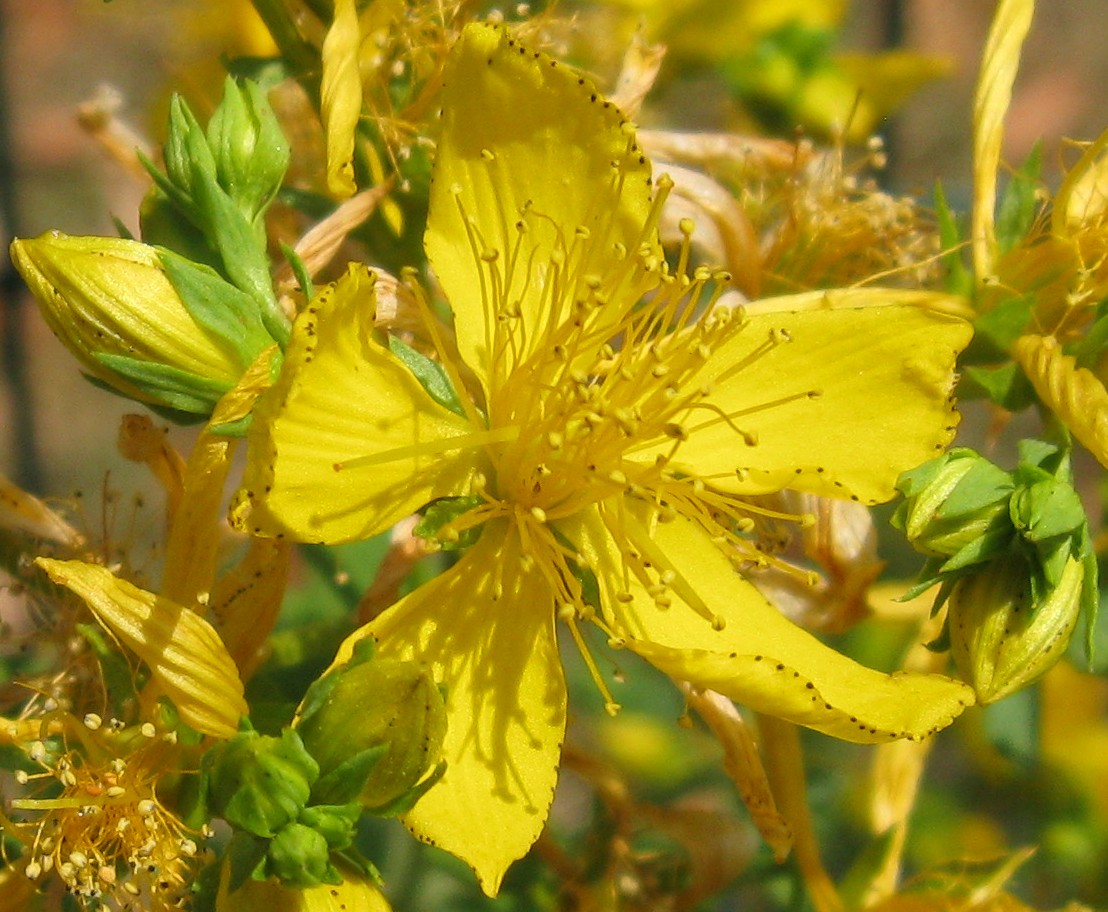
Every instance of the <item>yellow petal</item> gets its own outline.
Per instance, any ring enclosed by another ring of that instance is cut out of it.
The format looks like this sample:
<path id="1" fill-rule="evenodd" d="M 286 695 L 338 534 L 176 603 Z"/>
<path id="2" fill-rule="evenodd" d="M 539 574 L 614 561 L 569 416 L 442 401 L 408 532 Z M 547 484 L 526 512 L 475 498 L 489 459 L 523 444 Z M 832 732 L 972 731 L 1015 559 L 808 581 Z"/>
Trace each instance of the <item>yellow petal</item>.
<path id="1" fill-rule="evenodd" d="M 80 533 L 39 499 L 28 493 L 0 474 L 0 532 L 9 531 L 26 534 L 73 548 L 81 546 L 84 540 Z"/>
<path id="2" fill-rule="evenodd" d="M 1065 355 L 1056 339 L 1031 334 L 1020 337 L 1013 346 L 1012 355 L 1023 369 L 1039 397 L 1101 464 L 1108 467 L 1108 392 L 1096 375 L 1084 368 L 1077 368 L 1075 358 Z"/>
<path id="3" fill-rule="evenodd" d="M 377 639 L 381 657 L 424 660 L 446 690 L 447 730 L 443 751 L 447 771 L 404 819 L 416 836 L 457 856 L 473 867 L 486 894 L 494 895 L 508 866 L 526 853 L 544 827 L 553 795 L 565 723 L 565 686 L 555 638 L 552 594 L 536 564 L 528 566 L 515 529 L 499 521 L 487 525 L 480 540 L 453 568 L 417 590 L 346 641 L 336 661 L 348 660 L 355 640 L 368 634 Z"/>
<path id="4" fill-rule="evenodd" d="M 1055 216 L 1051 221 L 1052 233 L 1057 237 L 1070 237 L 1080 234 L 1082 229 L 1101 224 L 1108 213 L 1108 155 L 1104 154 L 1108 146 L 1108 130 L 1106 130 L 1086 148 L 1078 162 L 1067 173 L 1054 199 L 1054 212 L 1063 214 L 1061 218 Z"/>
<path id="5" fill-rule="evenodd" d="M 353 164 L 356 131 L 362 108 L 362 88 L 358 60 L 358 52 L 361 38 L 355 0 L 335 0 L 333 21 L 322 44 L 321 116 L 326 136 L 328 189 L 336 196 L 344 198 L 352 196 L 356 189 Z"/>
<path id="6" fill-rule="evenodd" d="M 1000 0 L 996 9 L 983 55 L 974 108 L 974 192 L 971 230 L 975 276 L 979 284 L 994 273 L 997 250 L 995 232 L 995 213 L 997 180 L 1003 137 L 1003 122 L 1009 106 L 1023 43 L 1030 27 L 1034 9 L 1034 0 Z"/>
<path id="7" fill-rule="evenodd" d="M 672 604 L 666 609 L 659 608 L 641 580 L 624 577 L 617 547 L 596 513 L 582 514 L 580 529 L 572 536 L 597 574 L 610 624 L 631 649 L 675 679 L 718 692 L 755 710 L 853 742 L 886 742 L 894 738 L 921 739 L 946 726 L 975 700 L 970 687 L 942 675 L 911 673 L 886 674 L 862 666 L 789 621 L 742 577 L 703 532 L 683 517 L 651 526 L 642 506 L 629 502 L 620 521 L 629 524 L 641 521 L 654 542 L 657 570 L 672 569 L 679 577 L 672 587 Z M 724 622 L 721 630 L 706 618 L 715 615 Z"/>
<path id="8" fill-rule="evenodd" d="M 466 492 L 466 479 L 484 458 L 467 421 L 437 404 L 402 363 L 374 337 L 374 275 L 354 263 L 340 280 L 324 289 L 297 319 L 279 382 L 259 400 L 248 438 L 250 450 L 243 486 L 232 512 L 232 520 L 242 531 L 271 536 L 292 532 L 298 540 L 335 542 L 363 539 L 383 530 L 433 499 Z"/>
<path id="9" fill-rule="evenodd" d="M 230 864 L 225 864 L 221 873 L 220 887 L 216 901 L 216 912 L 390 912 L 391 906 L 371 879 L 344 868 L 340 872 L 343 879 L 339 885 L 323 884 L 306 888 L 284 887 L 274 880 L 264 881 L 247 880 L 234 892 L 229 891 Z"/>
<path id="10" fill-rule="evenodd" d="M 721 489 L 742 494 L 758 494 L 788 488 L 873 503 L 892 498 L 897 475 L 940 453 L 951 439 L 959 418 L 952 405 L 955 357 L 970 339 L 971 329 L 966 322 L 914 304 L 928 298 L 912 292 L 871 290 L 824 293 L 830 306 L 822 310 L 791 310 L 788 296 L 768 303 L 743 324 L 733 320 L 734 330 L 713 347 L 701 371 L 687 385 L 711 385 L 705 405 L 681 422 L 688 434 L 671 463 Z M 657 454 L 673 451 L 669 440 L 635 454 L 635 458 L 652 461 Z M 874 296 L 882 296 L 889 306 L 871 306 Z M 800 296 L 799 303 L 807 307 L 810 296 Z"/>
<path id="11" fill-rule="evenodd" d="M 565 320 L 574 299 L 586 297 L 586 280 L 596 277 L 601 283 L 596 293 L 634 304 L 642 282 L 627 275 L 643 242 L 656 253 L 655 231 L 644 229 L 651 212 L 650 166 L 622 114 L 587 81 L 544 54 L 525 49 L 502 28 L 471 23 L 454 48 L 444 76 L 443 126 L 434 173 L 425 243 L 429 259 L 453 309 L 459 349 L 464 360 L 487 382 L 491 371 L 507 373 L 536 349 L 548 347 L 550 330 Z M 604 319 L 619 320 L 622 308 L 594 309 Z"/>
<path id="12" fill-rule="evenodd" d="M 274 627 L 285 591 L 291 551 L 289 542 L 253 538 L 247 552 L 234 567 L 221 576 L 212 591 L 208 607 L 217 629 L 244 680 L 250 677 L 267 655 L 267 637 Z"/>
<path id="13" fill-rule="evenodd" d="M 240 718 L 248 712 L 237 670 L 218 635 L 206 621 L 194 612 L 116 577 L 105 567 L 77 561 L 61 561 L 38 557 L 37 562 L 57 585 L 66 587 L 84 600 L 97 619 L 148 666 L 160 691 L 172 700 L 184 722 L 198 731 L 220 737 L 231 737 L 237 730 Z"/>
<path id="14" fill-rule="evenodd" d="M 165 597 L 179 604 L 192 607 L 211 589 L 215 575 L 217 551 L 220 534 L 223 529 L 224 489 L 236 441 L 213 434 L 207 427 L 199 436 L 190 454 L 185 473 L 181 499 L 172 520 L 166 545 L 166 553 L 161 592 Z"/>

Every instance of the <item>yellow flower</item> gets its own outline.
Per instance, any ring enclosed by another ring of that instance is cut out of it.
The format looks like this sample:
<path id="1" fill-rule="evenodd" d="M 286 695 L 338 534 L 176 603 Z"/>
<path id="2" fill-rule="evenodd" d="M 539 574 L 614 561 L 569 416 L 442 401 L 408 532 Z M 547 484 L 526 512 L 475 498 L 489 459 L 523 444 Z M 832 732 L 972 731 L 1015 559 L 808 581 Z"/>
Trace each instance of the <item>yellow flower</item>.
<path id="1" fill-rule="evenodd" d="M 357 265 L 320 295 L 298 319 L 282 376 L 255 411 L 245 483 L 233 512 L 236 524 L 254 533 L 334 543 L 374 535 L 434 500 L 442 523 L 433 534 L 444 545 L 480 536 L 455 566 L 384 613 L 339 650 L 345 662 L 357 637 L 374 636 L 382 656 L 426 661 L 447 691 L 446 773 L 405 818 L 415 834 L 464 858 L 494 894 L 508 865 L 526 851 L 544 826 L 556 779 L 567 702 L 554 622 L 561 619 L 615 709 L 583 639 L 584 620 L 670 674 L 780 717 L 858 742 L 924 737 L 947 724 L 974 698 L 969 688 L 939 675 L 885 675 L 856 664 L 786 620 L 735 569 L 772 560 L 759 547 L 758 531 L 772 518 L 747 497 L 788 487 L 872 503 L 891 498 L 897 474 L 946 447 L 957 420 L 950 398 L 954 357 L 970 336 L 965 323 L 918 304 L 938 304 L 939 297 L 868 289 L 778 299 L 752 315 L 717 305 L 705 270 L 686 276 L 687 245 L 675 273 L 665 264 L 655 227 L 668 181 L 653 196 L 650 166 L 622 114 L 574 74 L 494 26 L 467 27 L 445 70 L 443 130 L 434 177 L 425 248 L 453 310 L 455 336 L 450 345 L 427 314 L 441 364 L 423 363 L 423 382 L 374 332 L 374 276 Z M 493 838 L 473 839 L 474 820 Z"/>

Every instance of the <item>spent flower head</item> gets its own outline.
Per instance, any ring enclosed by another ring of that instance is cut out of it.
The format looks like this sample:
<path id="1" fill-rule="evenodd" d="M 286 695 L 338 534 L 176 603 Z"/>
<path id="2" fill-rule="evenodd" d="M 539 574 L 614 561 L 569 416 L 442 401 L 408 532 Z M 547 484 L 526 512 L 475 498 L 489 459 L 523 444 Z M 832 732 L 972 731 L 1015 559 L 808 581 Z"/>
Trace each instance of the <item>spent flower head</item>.
<path id="1" fill-rule="evenodd" d="M 885 675 L 856 664 L 786 620 L 738 571 L 775 560 L 761 548 L 760 530 L 790 519 L 749 499 L 785 487 L 872 503 L 890 498 L 897 473 L 946 447 L 957 420 L 951 401 L 953 359 L 968 338 L 968 326 L 931 308 L 942 296 L 871 289 L 782 298 L 751 315 L 717 305 L 719 274 L 687 269 L 688 243 L 671 269 L 657 241 L 657 222 L 670 181 L 654 178 L 631 124 L 586 81 L 498 26 L 470 25 L 455 47 L 445 73 L 443 130 L 434 175 L 426 250 L 454 314 L 451 338 L 418 292 L 437 361 L 381 337 L 374 323 L 374 275 L 355 264 L 298 318 L 281 378 L 255 410 L 248 469 L 232 518 L 251 533 L 335 543 L 368 537 L 429 504 L 424 534 L 446 548 L 477 539 L 456 564 L 360 630 L 339 653 L 340 665 L 364 636 L 376 639 L 380 657 L 425 661 L 447 693 L 446 772 L 405 818 L 416 834 L 459 855 L 475 868 L 486 892 L 495 892 L 508 864 L 527 850 L 545 824 L 565 725 L 565 687 L 555 636 L 558 621 L 581 650 L 612 711 L 617 707 L 585 638 L 594 624 L 614 647 L 635 651 L 670 675 L 723 693 L 756 709 L 854 741 L 922 738 L 947 724 L 973 699 L 969 688 L 938 675 Z M 495 842 L 472 840 L 474 818 L 499 835 Z"/>

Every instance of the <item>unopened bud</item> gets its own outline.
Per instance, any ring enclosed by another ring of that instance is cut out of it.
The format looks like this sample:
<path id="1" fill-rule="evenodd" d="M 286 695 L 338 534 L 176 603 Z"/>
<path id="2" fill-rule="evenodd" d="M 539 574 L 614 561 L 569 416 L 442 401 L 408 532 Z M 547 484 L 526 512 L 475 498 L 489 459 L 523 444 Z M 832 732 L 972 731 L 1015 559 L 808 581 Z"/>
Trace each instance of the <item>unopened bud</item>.
<path id="1" fill-rule="evenodd" d="M 223 99 L 208 124 L 207 135 L 219 182 L 247 218 L 253 222 L 264 211 L 280 187 L 290 160 L 289 146 L 263 90 L 257 83 L 248 80 L 240 84 L 229 76 L 225 83 Z"/>
<path id="2" fill-rule="evenodd" d="M 415 662 L 369 657 L 371 642 L 366 640 L 364 649 L 347 665 L 332 671 L 308 692 L 297 728 L 305 745 L 319 763 L 321 774 L 312 795 L 314 804 L 338 804 L 356 800 L 366 809 L 382 811 L 413 790 L 439 760 L 446 727 L 445 709 L 441 695 L 427 671 Z"/>
<path id="3" fill-rule="evenodd" d="M 208 414 L 220 397 L 238 382 L 244 366 L 234 349 L 221 343 L 192 316 L 169 279 L 155 248 L 132 240 L 116 238 L 72 237 L 54 231 L 32 239 L 18 239 L 11 244 L 12 259 L 38 302 L 46 322 L 88 373 L 129 398 L 196 414 Z"/>
<path id="4" fill-rule="evenodd" d="M 952 558 L 970 545 L 976 550 L 974 562 L 989 558 L 987 543 L 995 544 L 997 551 L 1015 534 L 1009 518 L 1008 502 L 1014 488 L 1012 476 L 969 449 L 960 448 L 902 475 L 897 485 L 906 498 L 893 516 L 893 524 L 902 529 L 915 548 L 930 556 Z"/>
<path id="5" fill-rule="evenodd" d="M 204 759 L 209 804 L 214 814 L 223 818 L 236 827 L 260 837 L 273 837 L 283 827 L 298 818 L 308 799 L 319 770 L 315 760 L 308 753 L 296 732 L 286 728 L 281 737 L 264 736 L 252 731 L 239 733 L 229 740 L 211 749 Z"/>
<path id="6" fill-rule="evenodd" d="M 266 865 L 267 872 L 278 877 L 284 886 L 302 888 L 310 887 L 323 883 L 341 883 L 341 878 L 329 859 L 330 849 L 324 836 L 308 826 L 294 822 L 283 827 L 270 842 L 267 850 Z"/>
<path id="7" fill-rule="evenodd" d="M 1080 613 L 1084 565 L 1075 558 L 1068 559 L 1059 584 L 1035 601 L 1030 564 L 1019 555 L 1011 555 L 991 562 L 985 567 L 958 580 L 953 587 L 948 602 L 951 651 L 960 675 L 974 687 L 979 702 L 983 704 L 994 702 L 1030 684 L 1053 666 L 1063 655 Z"/>

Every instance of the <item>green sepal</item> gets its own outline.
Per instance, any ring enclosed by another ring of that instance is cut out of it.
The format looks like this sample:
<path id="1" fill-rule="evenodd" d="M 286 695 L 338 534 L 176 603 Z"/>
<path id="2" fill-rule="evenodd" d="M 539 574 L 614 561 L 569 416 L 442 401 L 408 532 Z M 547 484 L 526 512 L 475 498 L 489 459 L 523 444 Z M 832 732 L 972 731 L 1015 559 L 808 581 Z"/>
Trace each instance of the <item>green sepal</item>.
<path id="1" fill-rule="evenodd" d="M 229 868 L 228 883 L 228 892 L 232 893 L 242 887 L 264 863 L 269 843 L 268 839 L 260 838 L 242 830 L 236 830 L 229 841 L 226 850 L 227 863 Z"/>
<path id="2" fill-rule="evenodd" d="M 207 234 L 222 259 L 223 272 L 232 283 L 253 298 L 257 305 L 260 318 L 270 336 L 283 349 L 287 345 L 291 330 L 289 320 L 280 307 L 274 294 L 264 239 L 218 183 L 213 175 L 200 172 L 192 192 L 196 208 L 204 220 Z"/>
<path id="3" fill-rule="evenodd" d="M 435 401 L 452 412 L 462 417 L 466 417 L 464 409 L 443 366 L 439 363 L 425 356 L 396 337 L 389 335 L 388 342 L 390 351 L 400 359 L 426 391 Z"/>
<path id="4" fill-rule="evenodd" d="M 308 301 L 315 297 L 315 286 L 304 262 L 292 247 L 282 242 L 280 245 L 280 249 L 291 269 L 301 291 Z"/>
<path id="5" fill-rule="evenodd" d="M 406 813 L 411 810 L 421 797 L 443 777 L 447 767 L 446 761 L 440 761 L 427 776 L 405 792 L 390 801 L 372 808 L 367 809 L 367 813 L 380 817 L 398 816 Z"/>
<path id="6" fill-rule="evenodd" d="M 252 363 L 261 350 L 273 343 L 262 323 L 254 300 L 247 294 L 227 282 L 211 267 L 190 261 L 165 248 L 158 248 L 159 259 L 168 279 L 194 321 L 235 354 L 244 368 Z"/>
<path id="7" fill-rule="evenodd" d="M 313 788 L 311 797 L 312 803 L 327 804 L 343 804 L 356 801 L 366 785 L 373 770 L 388 751 L 389 745 L 385 743 L 370 747 L 353 755 L 319 778 Z"/>
<path id="8" fill-rule="evenodd" d="M 222 436 L 230 438 L 239 439 L 245 438 L 252 423 L 253 415 L 252 413 L 239 419 L 218 424 L 211 424 L 208 429 L 213 433 Z"/>
<path id="9" fill-rule="evenodd" d="M 167 365 L 109 353 L 96 352 L 92 355 L 98 362 L 132 383 L 153 399 L 170 408 L 184 412 L 202 415 L 210 414 L 221 397 L 232 388 L 230 384 L 220 382 Z"/>

